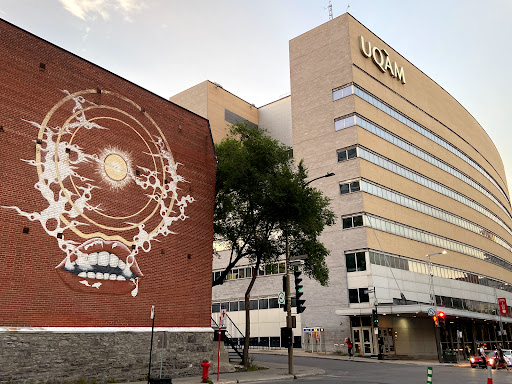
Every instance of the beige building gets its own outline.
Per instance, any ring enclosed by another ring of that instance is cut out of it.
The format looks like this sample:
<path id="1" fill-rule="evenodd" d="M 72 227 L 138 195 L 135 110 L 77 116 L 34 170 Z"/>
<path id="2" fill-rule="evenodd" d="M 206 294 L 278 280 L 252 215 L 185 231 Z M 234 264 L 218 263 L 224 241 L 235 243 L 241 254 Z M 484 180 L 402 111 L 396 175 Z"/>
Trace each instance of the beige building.
<path id="1" fill-rule="evenodd" d="M 292 146 L 296 160 L 304 159 L 311 178 L 334 172 L 336 176 L 317 180 L 312 184 L 330 198 L 339 221 L 322 235 L 322 241 L 332 251 L 329 257 L 330 283 L 326 289 L 313 281 L 306 281 L 304 289 L 307 309 L 300 317 L 300 327 L 294 330 L 297 343 L 307 350 L 345 351 L 341 345 L 345 337 L 350 335 L 360 355 L 378 355 L 380 342 L 383 355 L 433 358 L 439 353 L 447 359 L 467 345 L 474 352 L 479 343 L 486 343 L 488 348 L 494 348 L 498 342 L 505 342 L 505 348 L 512 348 L 512 316 L 501 314 L 497 302 L 504 297 L 508 304 L 502 310 L 510 313 L 512 300 L 512 212 L 503 163 L 491 139 L 470 113 L 440 86 L 350 15 L 346 14 L 290 40 L 290 65 L 291 95 L 256 110 L 229 93 L 235 104 L 217 93 L 207 94 L 202 111 L 206 110 L 217 142 L 223 131 L 214 127 L 214 118 L 222 123 L 223 108 L 267 129 L 276 137 Z M 214 306 L 230 308 L 230 303 L 242 296 L 248 279 L 237 275 L 213 291 Z M 258 279 L 255 297 L 274 298 L 281 289 L 281 278 L 270 273 Z M 201 98 L 216 85 L 207 81 L 170 99 L 193 110 L 196 100 L 192 90 L 201 86 Z M 272 328 L 252 344 L 278 345 L 279 323 Z M 442 311 L 447 319 L 436 327 L 431 314 Z M 259 322 L 266 321 L 265 308 L 258 309 Z M 223 268 L 222 260 L 215 260 L 214 270 Z"/>

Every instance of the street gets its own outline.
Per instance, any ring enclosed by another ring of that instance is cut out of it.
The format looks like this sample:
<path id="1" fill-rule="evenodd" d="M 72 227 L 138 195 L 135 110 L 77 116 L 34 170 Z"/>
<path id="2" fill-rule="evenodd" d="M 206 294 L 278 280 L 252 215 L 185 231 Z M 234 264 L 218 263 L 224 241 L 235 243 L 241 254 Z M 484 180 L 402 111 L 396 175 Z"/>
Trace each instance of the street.
<path id="1" fill-rule="evenodd" d="M 280 381 L 282 383 L 298 383 L 305 384 L 322 382 L 329 383 L 353 383 L 394 384 L 427 383 L 427 366 L 413 363 L 381 362 L 371 359 L 366 362 L 356 361 L 334 360 L 309 357 L 302 357 L 294 356 L 294 365 L 307 366 L 323 369 L 325 374 L 292 380 Z M 446 364 L 446 366 L 433 366 L 433 384 L 452 384 L 456 383 L 473 384 L 487 384 L 487 370 L 478 368 L 473 369 L 468 367 L 454 367 Z M 262 365 L 266 362 L 287 363 L 287 356 L 283 356 L 259 354 L 251 354 L 255 365 Z M 493 370 L 493 384 L 499 384 L 512 383 L 512 373 L 505 370 Z"/>

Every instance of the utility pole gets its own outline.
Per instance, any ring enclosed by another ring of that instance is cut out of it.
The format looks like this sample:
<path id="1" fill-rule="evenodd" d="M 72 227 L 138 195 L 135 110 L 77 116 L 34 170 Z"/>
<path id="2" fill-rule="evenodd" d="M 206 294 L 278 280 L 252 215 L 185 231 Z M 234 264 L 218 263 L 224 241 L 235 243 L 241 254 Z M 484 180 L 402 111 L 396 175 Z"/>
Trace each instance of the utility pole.
<path id="1" fill-rule="evenodd" d="M 290 276 L 290 265 L 289 248 L 288 235 L 286 235 L 286 260 L 285 264 L 286 288 L 285 294 L 286 300 L 286 310 L 287 314 L 286 319 L 286 324 L 287 328 L 292 329 L 291 301 Z M 293 376 L 293 332 L 292 334 L 291 341 L 288 346 L 288 366 L 289 374 Z"/>
<path id="2" fill-rule="evenodd" d="M 430 299 L 430 303 L 434 308 L 436 318 L 438 315 L 436 298 L 435 294 L 433 274 L 433 269 L 431 261 L 431 256 L 433 256 L 447 253 L 445 249 L 441 252 L 438 252 L 426 255 L 428 260 L 429 274 L 429 283 Z M 441 364 L 444 359 L 443 359 L 441 342 L 441 338 L 439 322 L 437 320 L 434 325 L 435 325 L 435 332 L 436 344 L 438 356 L 438 360 Z"/>
<path id="3" fill-rule="evenodd" d="M 293 334 L 292 327 L 293 323 L 291 311 L 291 304 L 290 273 L 290 260 L 289 245 L 288 232 L 285 235 L 285 248 L 286 246 L 285 255 L 285 290 L 286 314 L 286 326 L 291 334 L 291 340 L 288 346 L 288 369 L 290 375 L 294 375 L 293 362 Z M 305 187 L 314 181 L 319 179 L 324 178 L 335 176 L 335 173 L 329 172 L 324 175 L 317 177 L 305 183 L 304 186 Z"/>

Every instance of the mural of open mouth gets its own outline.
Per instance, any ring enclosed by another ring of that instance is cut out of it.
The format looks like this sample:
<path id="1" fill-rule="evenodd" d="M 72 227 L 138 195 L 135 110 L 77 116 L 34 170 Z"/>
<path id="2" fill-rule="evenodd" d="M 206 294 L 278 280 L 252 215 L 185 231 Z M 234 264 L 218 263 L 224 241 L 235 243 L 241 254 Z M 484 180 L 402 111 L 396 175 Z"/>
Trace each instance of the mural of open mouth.
<path id="1" fill-rule="evenodd" d="M 66 257 L 60 264 L 56 266 L 57 271 L 63 282 L 71 288 L 83 292 L 106 293 L 111 294 L 124 294 L 131 291 L 133 296 L 137 295 L 139 280 L 143 275 L 138 266 L 134 256 L 126 245 L 118 241 L 106 241 L 100 238 L 94 238 L 87 241 L 78 247 L 75 254 Z"/>

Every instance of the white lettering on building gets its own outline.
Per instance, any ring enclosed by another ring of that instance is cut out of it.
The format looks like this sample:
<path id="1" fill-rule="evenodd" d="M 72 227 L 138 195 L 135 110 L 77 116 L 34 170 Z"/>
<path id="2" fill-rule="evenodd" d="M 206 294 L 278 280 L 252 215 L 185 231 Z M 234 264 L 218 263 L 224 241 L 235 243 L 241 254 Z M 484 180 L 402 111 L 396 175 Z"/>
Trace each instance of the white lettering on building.
<path id="1" fill-rule="evenodd" d="M 370 41 L 365 42 L 363 36 L 359 36 L 360 48 L 361 52 L 365 57 L 370 58 L 375 64 L 383 73 L 388 72 L 393 77 L 398 79 L 402 84 L 406 83 L 405 79 L 405 75 L 403 67 L 399 67 L 397 63 L 393 61 L 393 64 L 389 58 L 389 55 L 385 48 L 381 49 L 375 46 L 372 48 Z"/>

